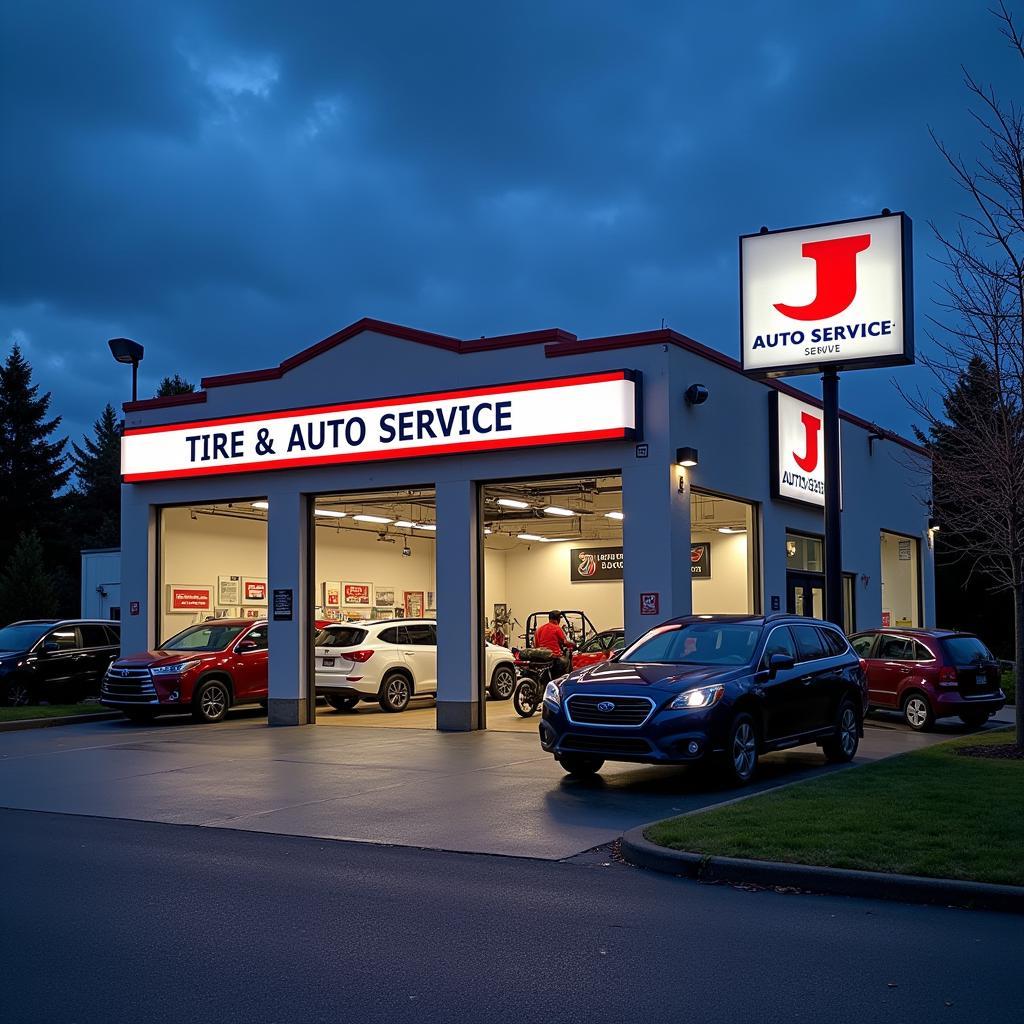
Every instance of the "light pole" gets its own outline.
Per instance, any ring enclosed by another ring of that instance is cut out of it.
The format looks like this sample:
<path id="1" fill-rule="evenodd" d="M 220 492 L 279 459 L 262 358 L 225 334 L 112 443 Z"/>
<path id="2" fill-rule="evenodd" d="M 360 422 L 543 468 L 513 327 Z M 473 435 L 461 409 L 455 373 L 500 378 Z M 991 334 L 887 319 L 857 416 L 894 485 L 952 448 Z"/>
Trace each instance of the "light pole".
<path id="1" fill-rule="evenodd" d="M 108 345 L 115 360 L 121 363 L 130 363 L 132 367 L 132 401 L 137 401 L 137 384 L 138 366 L 144 355 L 144 346 L 130 339 L 124 338 L 115 338 L 108 341 Z"/>

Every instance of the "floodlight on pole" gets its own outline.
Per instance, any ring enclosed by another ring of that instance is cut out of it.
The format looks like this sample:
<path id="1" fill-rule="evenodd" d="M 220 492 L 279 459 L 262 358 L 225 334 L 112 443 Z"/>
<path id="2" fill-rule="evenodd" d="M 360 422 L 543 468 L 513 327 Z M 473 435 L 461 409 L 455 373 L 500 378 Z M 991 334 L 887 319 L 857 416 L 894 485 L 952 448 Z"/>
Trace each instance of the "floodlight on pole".
<path id="1" fill-rule="evenodd" d="M 124 338 L 115 338 L 108 341 L 108 345 L 115 360 L 119 362 L 132 365 L 132 401 L 137 401 L 137 382 L 138 366 L 144 355 L 144 346 L 130 339 Z"/>

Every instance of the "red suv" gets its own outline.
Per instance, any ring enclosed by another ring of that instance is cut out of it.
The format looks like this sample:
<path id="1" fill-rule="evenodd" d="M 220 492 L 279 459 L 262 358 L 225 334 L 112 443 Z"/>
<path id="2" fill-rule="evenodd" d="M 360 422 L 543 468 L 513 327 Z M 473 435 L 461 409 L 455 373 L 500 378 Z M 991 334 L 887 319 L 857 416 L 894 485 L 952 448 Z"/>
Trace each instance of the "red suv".
<path id="1" fill-rule="evenodd" d="M 871 708 L 900 710 L 907 724 L 915 730 L 924 731 L 932 727 L 937 718 L 959 717 L 967 726 L 978 728 L 1005 705 L 1005 696 L 1000 687 L 1000 664 L 978 637 L 971 634 L 947 630 L 897 629 L 886 628 L 850 636 L 850 644 L 865 663 Z"/>
<path id="2" fill-rule="evenodd" d="M 101 683 L 101 703 L 121 711 L 132 721 L 145 723 L 160 713 L 190 711 L 197 722 L 214 722 L 222 720 L 230 706 L 245 703 L 266 702 L 268 695 L 267 653 L 267 620 L 218 619 L 191 626 L 164 642 L 159 649 L 123 657 L 112 663 Z"/>

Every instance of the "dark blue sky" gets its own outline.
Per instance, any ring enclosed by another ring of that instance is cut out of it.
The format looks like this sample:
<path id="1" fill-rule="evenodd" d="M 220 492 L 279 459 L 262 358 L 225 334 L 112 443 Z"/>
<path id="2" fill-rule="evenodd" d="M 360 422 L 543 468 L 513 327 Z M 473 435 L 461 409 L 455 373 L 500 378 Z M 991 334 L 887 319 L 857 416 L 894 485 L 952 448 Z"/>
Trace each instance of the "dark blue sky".
<path id="1" fill-rule="evenodd" d="M 107 354 L 106 338 L 126 334 L 147 346 L 139 393 L 151 394 L 160 376 L 178 371 L 190 378 L 272 364 L 365 314 L 463 338 L 558 326 L 583 337 L 669 326 L 737 356 L 737 235 L 746 231 L 905 209 L 916 221 L 919 346 L 938 297 L 928 220 L 949 226 L 964 204 L 927 135 L 928 125 L 966 154 L 979 145 L 961 82 L 961 63 L 1008 95 L 1020 86 L 1017 68 L 984 3 L 923 0 L 822 3 L 416 3 L 34 1 L 5 4 L 0 19 L 0 87 L 4 157 L 0 169 L 0 349 L 19 340 L 74 436 L 84 430 L 105 403 L 124 400 L 130 377 Z M 844 406 L 896 429 L 907 431 L 913 418 L 892 387 L 893 371 L 865 371 L 844 377 Z M 925 380 L 921 370 L 899 370 L 901 381 Z M 386 394 L 387 369 L 367 388 Z"/>

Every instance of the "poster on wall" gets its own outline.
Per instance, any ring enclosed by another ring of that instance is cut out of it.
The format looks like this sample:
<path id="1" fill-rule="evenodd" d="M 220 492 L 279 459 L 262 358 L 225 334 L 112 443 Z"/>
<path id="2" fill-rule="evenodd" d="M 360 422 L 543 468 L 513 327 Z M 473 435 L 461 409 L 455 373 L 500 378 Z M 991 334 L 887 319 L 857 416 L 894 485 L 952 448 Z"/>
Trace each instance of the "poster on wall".
<path id="1" fill-rule="evenodd" d="M 371 610 L 371 618 L 378 620 L 384 620 L 392 618 L 392 606 L 373 606 Z"/>
<path id="2" fill-rule="evenodd" d="M 375 604 L 379 607 L 389 606 L 393 608 L 396 602 L 395 595 L 395 588 L 392 586 L 380 585 L 375 587 Z"/>
<path id="3" fill-rule="evenodd" d="M 910 561 L 912 558 L 912 542 L 908 539 L 901 539 L 898 543 L 898 559 L 902 561 Z"/>
<path id="4" fill-rule="evenodd" d="M 230 606 L 228 607 L 217 607 L 214 612 L 214 617 L 219 618 L 235 618 L 240 617 L 238 608 L 235 606 Z"/>
<path id="5" fill-rule="evenodd" d="M 243 578 L 242 584 L 243 592 L 243 604 L 266 604 L 268 596 L 267 580 L 260 578 Z"/>
<path id="6" fill-rule="evenodd" d="M 343 592 L 343 604 L 346 606 L 370 606 L 372 603 L 372 585 L 368 583 L 353 583 L 345 582 L 342 584 Z"/>
<path id="7" fill-rule="evenodd" d="M 327 610 L 340 608 L 341 600 L 341 586 L 340 582 L 323 582 L 323 607 Z"/>
<path id="8" fill-rule="evenodd" d="M 258 619 L 263 617 L 265 613 L 263 609 L 256 607 L 247 607 L 244 611 L 244 618 L 251 619 Z"/>
<path id="9" fill-rule="evenodd" d="M 710 579 L 712 575 L 711 570 L 711 543 L 707 542 L 691 543 L 691 579 Z"/>
<path id="10" fill-rule="evenodd" d="M 424 605 L 424 593 L 405 591 L 404 594 L 405 607 L 404 609 L 406 617 L 415 618 L 423 617 Z"/>
<path id="11" fill-rule="evenodd" d="M 234 607 L 241 603 L 241 577 L 236 575 L 217 576 L 217 604 L 221 606 Z"/>
<path id="12" fill-rule="evenodd" d="M 212 586 L 167 584 L 165 607 L 168 612 L 183 613 L 209 612 L 213 606 L 213 590 Z"/>
<path id="13" fill-rule="evenodd" d="M 569 554 L 570 562 L 570 581 L 574 583 L 587 582 L 618 581 L 623 580 L 623 549 L 621 545 L 605 547 L 588 547 L 572 549 Z"/>
<path id="14" fill-rule="evenodd" d="M 431 591 L 426 591 L 426 612 L 436 612 L 435 599 L 435 592 Z"/>
<path id="15" fill-rule="evenodd" d="M 403 618 L 405 615 L 405 608 L 397 606 L 393 610 L 393 618 Z"/>

